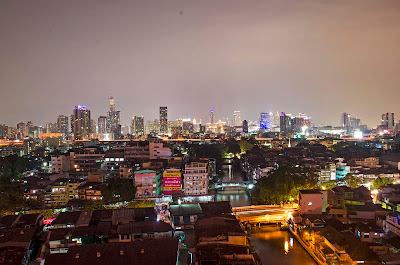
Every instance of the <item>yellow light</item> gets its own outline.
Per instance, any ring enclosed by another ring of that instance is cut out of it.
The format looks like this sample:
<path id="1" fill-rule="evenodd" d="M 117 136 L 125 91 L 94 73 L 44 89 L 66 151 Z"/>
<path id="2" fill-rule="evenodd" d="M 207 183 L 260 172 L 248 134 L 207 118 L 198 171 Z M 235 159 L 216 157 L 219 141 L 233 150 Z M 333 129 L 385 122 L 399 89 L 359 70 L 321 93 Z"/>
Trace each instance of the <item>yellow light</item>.
<path id="1" fill-rule="evenodd" d="M 285 254 L 287 254 L 289 250 L 289 242 L 287 241 L 285 241 L 284 246 Z"/>
<path id="2" fill-rule="evenodd" d="M 372 196 L 373 195 L 376 195 L 380 192 L 376 189 L 375 189 L 371 191 Z"/>

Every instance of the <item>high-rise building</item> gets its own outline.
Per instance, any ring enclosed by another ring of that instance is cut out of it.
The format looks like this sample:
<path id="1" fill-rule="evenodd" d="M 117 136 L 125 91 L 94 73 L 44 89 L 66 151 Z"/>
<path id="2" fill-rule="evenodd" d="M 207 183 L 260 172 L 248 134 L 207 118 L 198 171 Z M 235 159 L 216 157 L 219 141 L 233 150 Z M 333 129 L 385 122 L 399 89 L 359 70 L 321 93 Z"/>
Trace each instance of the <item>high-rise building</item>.
<path id="1" fill-rule="evenodd" d="M 290 115 L 288 115 L 284 112 L 282 112 L 280 116 L 280 132 L 285 134 L 290 132 L 291 128 L 290 123 Z"/>
<path id="2" fill-rule="evenodd" d="M 2 126 L 0 123 L 0 138 L 6 138 L 8 135 L 8 126 L 4 124 Z"/>
<path id="3" fill-rule="evenodd" d="M 193 123 L 189 120 L 183 120 L 182 127 L 182 131 L 183 135 L 188 135 L 193 133 Z"/>
<path id="4" fill-rule="evenodd" d="M 115 99 L 112 97 L 110 97 L 109 101 L 110 109 L 107 114 L 107 133 L 110 133 L 114 135 L 114 139 L 119 139 L 121 138 L 121 134 L 120 115 L 120 111 L 116 111 L 115 108 Z"/>
<path id="5" fill-rule="evenodd" d="M 248 121 L 247 120 L 243 120 L 243 126 L 242 124 L 243 128 L 243 133 L 248 133 Z"/>
<path id="6" fill-rule="evenodd" d="M 210 124 L 214 124 L 215 123 L 214 116 L 214 109 L 212 108 L 211 107 L 209 116 Z"/>
<path id="7" fill-rule="evenodd" d="M 58 132 L 64 135 L 67 135 L 68 133 L 68 117 L 64 115 L 59 115 L 57 118 L 57 122 Z"/>
<path id="8" fill-rule="evenodd" d="M 306 115 L 307 114 L 301 113 L 296 117 L 295 118 L 295 130 L 292 132 L 300 132 L 305 133 L 305 131 L 309 129 L 311 125 L 311 118 Z"/>
<path id="9" fill-rule="evenodd" d="M 28 137 L 33 138 L 35 137 L 34 126 L 33 122 L 32 121 L 28 121 L 26 125 L 26 128 Z"/>
<path id="10" fill-rule="evenodd" d="M 350 114 L 346 112 L 342 112 L 341 115 L 341 120 L 340 118 L 341 126 L 342 127 L 350 127 L 351 123 L 350 125 L 351 118 L 350 120 Z"/>
<path id="11" fill-rule="evenodd" d="M 241 127 L 242 125 L 241 115 L 240 111 L 234 111 L 233 118 L 233 125 L 236 127 Z"/>
<path id="12" fill-rule="evenodd" d="M 260 130 L 270 130 L 271 128 L 271 118 L 270 113 L 265 112 L 261 112 L 263 113 L 260 113 Z"/>
<path id="13" fill-rule="evenodd" d="M 351 127 L 353 130 L 360 129 L 361 125 L 361 121 L 360 118 L 355 117 L 351 117 L 350 122 Z"/>
<path id="14" fill-rule="evenodd" d="M 26 124 L 22 122 L 21 122 L 17 124 L 17 138 L 21 140 L 25 138 L 27 135 L 27 133 Z"/>
<path id="15" fill-rule="evenodd" d="M 165 105 L 164 107 L 160 107 L 159 109 L 160 127 L 160 133 L 163 134 L 167 134 L 168 132 L 168 117 L 167 108 Z"/>
<path id="16" fill-rule="evenodd" d="M 89 134 L 91 131 L 91 125 L 90 110 L 85 106 L 81 106 L 79 105 L 74 107 L 73 114 L 73 128 L 74 138 L 78 140 L 84 139 L 88 139 L 89 138 Z"/>
<path id="17" fill-rule="evenodd" d="M 98 119 L 98 128 L 97 132 L 103 134 L 105 134 L 107 131 L 107 117 L 105 116 L 100 116 Z"/>
<path id="18" fill-rule="evenodd" d="M 132 124 L 131 131 L 132 135 L 137 136 L 141 136 L 145 134 L 144 119 L 144 117 L 142 116 L 134 116 L 132 119 Z"/>
<path id="19" fill-rule="evenodd" d="M 381 125 L 383 125 L 386 129 L 391 131 L 394 130 L 395 126 L 395 124 L 394 113 L 388 113 L 390 112 L 382 114 Z"/>

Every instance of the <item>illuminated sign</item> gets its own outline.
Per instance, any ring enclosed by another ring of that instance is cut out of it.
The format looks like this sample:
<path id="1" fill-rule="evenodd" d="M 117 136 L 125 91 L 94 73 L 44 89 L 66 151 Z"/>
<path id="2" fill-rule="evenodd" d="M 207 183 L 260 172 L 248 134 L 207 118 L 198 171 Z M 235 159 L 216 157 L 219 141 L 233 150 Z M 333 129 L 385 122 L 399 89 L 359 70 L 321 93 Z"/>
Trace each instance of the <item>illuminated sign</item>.
<path id="1" fill-rule="evenodd" d="M 181 193 L 181 173 L 179 172 L 166 173 L 168 172 L 164 173 L 163 174 L 163 181 L 164 191 L 164 195 L 179 194 Z"/>

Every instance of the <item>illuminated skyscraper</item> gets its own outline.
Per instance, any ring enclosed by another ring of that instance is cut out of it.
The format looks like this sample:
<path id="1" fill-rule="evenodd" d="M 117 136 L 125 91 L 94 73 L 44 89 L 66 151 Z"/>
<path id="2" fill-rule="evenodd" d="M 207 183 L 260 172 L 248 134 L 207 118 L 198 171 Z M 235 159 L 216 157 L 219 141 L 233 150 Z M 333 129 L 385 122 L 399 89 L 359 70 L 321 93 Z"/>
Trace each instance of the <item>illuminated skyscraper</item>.
<path id="1" fill-rule="evenodd" d="M 98 119 L 98 128 L 97 132 L 103 134 L 107 132 L 107 117 L 105 116 L 100 116 Z"/>
<path id="2" fill-rule="evenodd" d="M 290 122 L 290 117 L 288 114 L 287 116 L 285 112 L 282 112 L 280 116 L 280 132 L 284 134 L 289 133 L 291 129 Z"/>
<path id="3" fill-rule="evenodd" d="M 270 130 L 271 128 L 271 118 L 270 113 L 262 112 L 264 113 L 260 113 L 260 129 L 263 130 Z"/>
<path id="4" fill-rule="evenodd" d="M 241 115 L 240 111 L 234 111 L 233 118 L 233 125 L 236 127 L 241 127 L 242 125 Z"/>
<path id="5" fill-rule="evenodd" d="M 86 106 L 82 106 L 78 105 L 77 107 L 76 105 L 73 111 L 73 128 L 74 138 L 77 140 L 83 139 L 87 139 L 89 138 L 89 134 L 91 131 L 90 129 L 91 125 L 90 110 L 88 110 Z"/>
<path id="6" fill-rule="evenodd" d="M 346 128 L 350 127 L 351 123 L 350 125 L 351 118 L 350 120 L 350 114 L 346 112 L 342 112 L 341 115 L 341 120 L 340 118 L 341 126 L 342 127 L 346 127 Z"/>
<path id="7" fill-rule="evenodd" d="M 394 113 L 388 113 L 390 112 L 382 114 L 381 126 L 382 124 L 386 129 L 391 131 L 395 128 L 395 124 Z"/>
<path id="8" fill-rule="evenodd" d="M 243 133 L 246 133 L 244 134 L 248 133 L 248 124 L 247 120 L 244 120 L 243 123 L 242 127 L 243 125 Z"/>
<path id="9" fill-rule="evenodd" d="M 107 114 L 107 133 L 112 133 L 115 140 L 116 139 L 120 139 L 121 138 L 121 134 L 120 115 L 120 111 L 116 111 L 115 108 L 115 99 L 112 97 L 110 97 L 109 101 L 110 109 Z"/>
<path id="10" fill-rule="evenodd" d="M 167 134 L 168 132 L 168 119 L 167 108 L 166 106 L 164 107 L 160 107 L 159 109 L 160 127 L 160 133 L 163 134 Z"/>
<path id="11" fill-rule="evenodd" d="M 214 124 L 215 123 L 214 118 L 214 109 L 212 108 L 211 107 L 209 116 L 210 124 Z"/>
<path id="12" fill-rule="evenodd" d="M 22 122 L 21 122 L 17 124 L 17 138 L 21 140 L 25 138 L 27 135 L 26 124 Z"/>
<path id="13" fill-rule="evenodd" d="M 57 118 L 57 122 L 58 132 L 64 135 L 64 136 L 68 134 L 68 124 L 69 124 L 68 120 L 68 116 L 63 115 L 59 115 Z"/>
<path id="14" fill-rule="evenodd" d="M 144 124 L 144 117 L 142 116 L 134 116 L 132 119 L 132 124 L 131 131 L 132 135 L 139 136 L 141 136 L 145 134 L 144 129 L 145 129 Z"/>

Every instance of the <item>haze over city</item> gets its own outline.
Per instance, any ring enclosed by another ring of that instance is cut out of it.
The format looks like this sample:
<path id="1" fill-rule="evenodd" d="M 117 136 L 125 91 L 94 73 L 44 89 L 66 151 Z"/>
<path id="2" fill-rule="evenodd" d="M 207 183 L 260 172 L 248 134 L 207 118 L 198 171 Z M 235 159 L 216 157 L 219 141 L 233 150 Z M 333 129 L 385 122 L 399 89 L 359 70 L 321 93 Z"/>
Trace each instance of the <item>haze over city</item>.
<path id="1" fill-rule="evenodd" d="M 70 115 L 75 104 L 87 105 L 95 118 L 108 112 L 108 97 L 115 96 L 117 109 L 121 110 L 121 123 L 129 125 L 133 115 L 144 116 L 146 120 L 158 118 L 158 106 L 168 106 L 170 120 L 188 117 L 207 120 L 209 108 L 214 107 L 217 119 L 232 118 L 233 111 L 240 110 L 243 119 L 258 120 L 260 112 L 279 111 L 296 114 L 307 113 L 316 125 L 325 124 L 338 125 L 340 112 L 346 111 L 359 118 L 370 127 L 379 124 L 381 113 L 392 112 L 399 113 L 400 79 L 398 72 L 400 61 L 399 1 L 160 1 L 1 1 L 0 6 L 0 33 L 3 37 L 0 43 L 0 85 L 2 93 L 1 122 L 12 125 L 22 121 L 32 120 L 35 124 L 46 124 L 60 114 Z"/>

